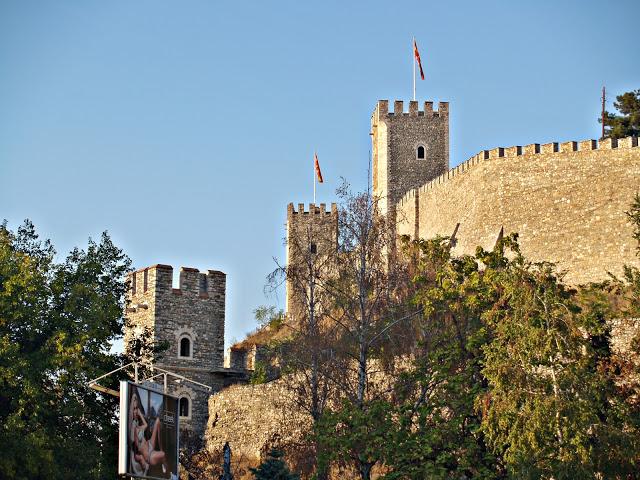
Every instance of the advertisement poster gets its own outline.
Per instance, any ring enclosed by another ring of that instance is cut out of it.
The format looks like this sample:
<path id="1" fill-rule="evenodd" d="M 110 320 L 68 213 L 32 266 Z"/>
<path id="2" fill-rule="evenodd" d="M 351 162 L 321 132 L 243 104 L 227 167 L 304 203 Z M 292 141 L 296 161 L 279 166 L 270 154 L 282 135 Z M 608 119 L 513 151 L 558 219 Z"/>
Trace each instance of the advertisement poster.
<path id="1" fill-rule="evenodd" d="M 178 440 L 179 436 L 178 419 L 178 399 L 154 390 L 130 382 L 120 381 L 120 411 L 119 466 L 118 473 L 134 477 L 150 479 L 178 479 Z"/>

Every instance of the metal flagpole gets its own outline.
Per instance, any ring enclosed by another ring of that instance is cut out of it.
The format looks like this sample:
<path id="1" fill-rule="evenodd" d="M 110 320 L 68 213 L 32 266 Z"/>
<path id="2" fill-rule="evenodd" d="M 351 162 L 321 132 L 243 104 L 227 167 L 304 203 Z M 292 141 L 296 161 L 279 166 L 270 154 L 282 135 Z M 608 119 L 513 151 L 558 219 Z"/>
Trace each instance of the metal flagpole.
<path id="1" fill-rule="evenodd" d="M 314 152 L 313 163 L 313 170 L 312 168 L 313 175 L 313 202 L 315 205 L 316 201 L 316 176 L 315 168 L 316 156 L 317 156 L 316 152 Z"/>
<path id="2" fill-rule="evenodd" d="M 415 37 L 413 37 L 413 41 L 411 50 L 412 52 L 413 75 L 413 99 L 415 102 L 416 98 L 416 69 L 415 48 Z"/>

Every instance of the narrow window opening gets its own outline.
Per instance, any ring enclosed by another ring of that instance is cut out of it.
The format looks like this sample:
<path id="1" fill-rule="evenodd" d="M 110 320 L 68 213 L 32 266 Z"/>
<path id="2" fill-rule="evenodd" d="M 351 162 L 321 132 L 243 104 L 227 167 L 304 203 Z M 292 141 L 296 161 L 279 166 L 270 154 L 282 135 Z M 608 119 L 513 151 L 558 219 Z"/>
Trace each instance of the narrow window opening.
<path id="1" fill-rule="evenodd" d="M 144 270 L 143 279 L 143 291 L 146 292 L 148 287 L 148 270 L 146 269 Z"/>
<path id="2" fill-rule="evenodd" d="M 180 340 L 180 356 L 183 357 L 190 357 L 191 355 L 191 349 L 190 340 L 185 337 Z"/>
<path id="3" fill-rule="evenodd" d="M 424 159 L 425 157 L 425 150 L 424 146 L 418 146 L 417 151 L 417 159 Z"/>
<path id="4" fill-rule="evenodd" d="M 179 401 L 179 416 L 182 417 L 189 417 L 189 399 L 186 397 L 181 397 Z"/>
<path id="5" fill-rule="evenodd" d="M 310 246 L 310 253 L 313 254 L 317 254 L 317 245 L 315 243 L 311 243 Z"/>
<path id="6" fill-rule="evenodd" d="M 135 271 L 132 275 L 132 281 L 131 286 L 132 290 L 132 294 L 136 294 L 136 273 Z"/>

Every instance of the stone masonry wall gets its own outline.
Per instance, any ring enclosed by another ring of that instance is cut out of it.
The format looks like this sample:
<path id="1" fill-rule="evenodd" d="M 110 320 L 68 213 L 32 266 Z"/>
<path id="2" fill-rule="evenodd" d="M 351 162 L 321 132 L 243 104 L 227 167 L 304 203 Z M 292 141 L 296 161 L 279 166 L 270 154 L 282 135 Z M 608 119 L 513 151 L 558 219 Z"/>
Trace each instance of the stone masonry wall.
<path id="1" fill-rule="evenodd" d="M 477 246 L 492 249 L 502 227 L 506 233 L 518 232 L 523 253 L 531 260 L 557 262 L 560 269 L 567 271 L 566 281 L 573 283 L 604 280 L 609 272 L 619 275 L 624 264 L 638 265 L 631 226 L 625 214 L 640 188 L 640 149 L 636 138 L 625 138 L 616 142 L 609 139 L 599 144 L 594 140 L 495 149 L 483 152 L 428 183 L 407 193 L 398 204 L 399 233 L 422 238 L 431 238 L 437 235 L 450 236 L 456 231 L 454 253 L 459 254 L 473 254 Z"/>
<path id="2" fill-rule="evenodd" d="M 303 318 L 301 311 L 305 309 L 304 303 L 300 300 L 306 295 L 299 288 L 307 289 L 303 281 L 292 281 L 293 278 L 300 278 L 305 276 L 305 267 L 312 263 L 316 268 L 329 267 L 328 263 L 321 260 L 330 258 L 336 251 L 338 238 L 338 212 L 336 203 L 331 204 L 331 209 L 327 212 L 325 204 L 316 205 L 311 203 L 306 211 L 304 204 L 299 204 L 297 212 L 294 208 L 294 204 L 289 203 L 287 213 L 287 253 L 286 264 L 290 270 L 286 284 L 286 312 L 294 318 Z M 294 269 L 298 274 L 293 273 Z"/>
<path id="3" fill-rule="evenodd" d="M 131 302 L 127 315 L 133 325 L 152 325 L 154 340 L 159 343 L 166 342 L 168 347 L 155 362 L 157 366 L 208 386 L 215 392 L 223 388 L 226 382 L 223 366 L 224 352 L 225 292 L 226 277 L 224 273 L 210 270 L 205 274 L 191 268 L 181 268 L 179 288 L 173 289 L 173 268 L 166 265 L 157 265 L 135 272 L 136 292 L 130 291 Z M 182 428 L 192 431 L 198 435 L 203 435 L 208 415 L 208 403 L 209 391 L 188 382 L 179 382 L 169 376 L 171 393 L 190 400 L 190 416 L 180 418 Z M 179 355 L 180 338 L 187 336 L 191 344 L 191 357 L 186 358 Z"/>
<path id="4" fill-rule="evenodd" d="M 206 436 L 206 448 L 210 451 L 221 451 L 225 441 L 230 443 L 234 460 L 239 460 L 243 467 L 258 465 L 266 453 L 273 447 L 285 448 L 288 453 L 302 443 L 305 435 L 310 429 L 309 417 L 292 406 L 291 390 L 283 384 L 288 380 L 284 378 L 279 380 L 259 385 L 234 385 L 212 396 L 209 402 L 209 419 Z M 292 456 L 288 454 L 286 459 L 291 460 Z M 239 480 L 236 470 L 233 475 Z"/>

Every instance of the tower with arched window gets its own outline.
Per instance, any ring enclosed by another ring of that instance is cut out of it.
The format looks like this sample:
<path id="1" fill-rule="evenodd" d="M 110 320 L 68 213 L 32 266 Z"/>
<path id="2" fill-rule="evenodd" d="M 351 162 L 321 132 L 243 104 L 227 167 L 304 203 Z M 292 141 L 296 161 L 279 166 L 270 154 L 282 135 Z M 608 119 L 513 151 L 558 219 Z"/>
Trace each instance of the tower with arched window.
<path id="1" fill-rule="evenodd" d="M 126 314 L 128 321 L 125 336 L 125 348 L 129 348 L 130 343 L 136 335 L 147 335 L 146 341 L 163 347 L 161 352 L 151 359 L 155 365 L 211 387 L 211 393 L 191 383 L 169 378 L 169 393 L 179 397 L 179 412 L 182 429 L 200 435 L 204 433 L 208 416 L 208 399 L 210 394 L 218 391 L 234 380 L 233 373 L 224 368 L 225 290 L 226 276 L 223 272 L 211 270 L 203 273 L 196 269 L 184 267 L 180 269 L 178 288 L 173 288 L 173 267 L 166 265 L 155 265 L 133 272 L 130 276 L 129 302 Z"/>
<path id="2" fill-rule="evenodd" d="M 433 102 L 425 102 L 421 111 L 417 101 L 410 101 L 408 112 L 404 111 L 404 101 L 394 101 L 393 111 L 389 111 L 389 101 L 379 100 L 371 118 L 372 154 L 372 176 L 373 192 L 379 199 L 380 212 L 390 217 L 391 222 L 395 223 L 395 208 L 399 200 L 408 192 L 447 172 L 449 168 L 449 102 L 439 102 L 437 111 L 433 111 Z"/>

